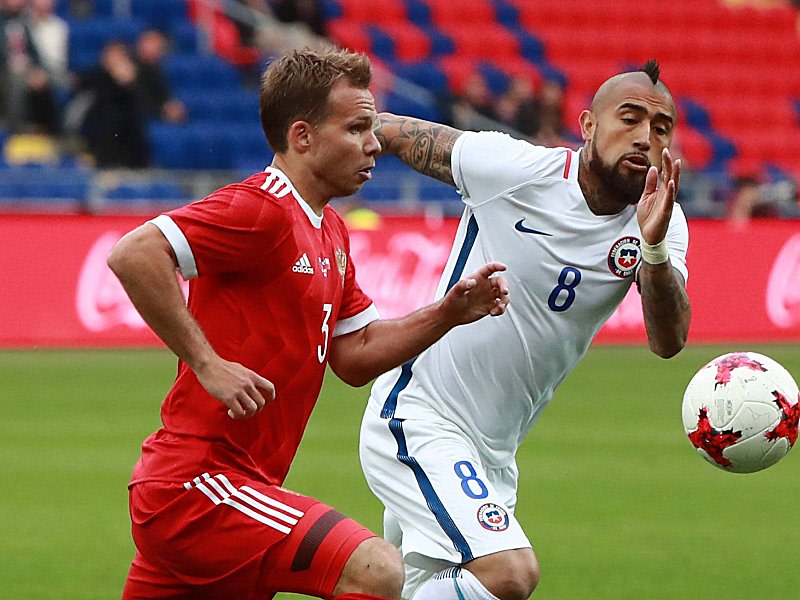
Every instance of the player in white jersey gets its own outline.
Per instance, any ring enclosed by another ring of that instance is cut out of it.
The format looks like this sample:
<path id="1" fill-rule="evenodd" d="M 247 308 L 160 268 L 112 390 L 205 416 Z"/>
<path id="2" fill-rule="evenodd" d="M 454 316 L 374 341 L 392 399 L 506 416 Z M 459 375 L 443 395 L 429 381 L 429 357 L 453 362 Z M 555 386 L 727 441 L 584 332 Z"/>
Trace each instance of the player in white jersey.
<path id="1" fill-rule="evenodd" d="M 517 486 L 515 453 L 558 386 L 585 353 L 597 331 L 618 306 L 634 282 L 639 287 L 650 349 L 666 359 L 683 349 L 688 332 L 690 308 L 685 289 L 688 234 L 686 219 L 676 201 L 681 161 L 673 161 L 668 151 L 677 117 L 673 97 L 659 78 L 658 64 L 651 60 L 641 71 L 616 75 L 603 84 L 579 119 L 585 143 L 580 150 L 540 147 L 494 132 L 465 132 L 417 119 L 382 114 L 377 134 L 385 153 L 393 153 L 419 171 L 457 186 L 466 206 L 436 297 L 441 296 L 464 273 L 491 259 L 505 262 L 514 297 L 502 318 L 481 321 L 452 331 L 409 363 L 380 377 L 374 385 L 362 426 L 360 456 L 369 486 L 385 505 L 385 536 L 400 547 L 407 567 L 403 598 L 418 600 L 521 600 L 529 597 L 539 580 L 539 566 L 531 545 L 514 516 Z"/>

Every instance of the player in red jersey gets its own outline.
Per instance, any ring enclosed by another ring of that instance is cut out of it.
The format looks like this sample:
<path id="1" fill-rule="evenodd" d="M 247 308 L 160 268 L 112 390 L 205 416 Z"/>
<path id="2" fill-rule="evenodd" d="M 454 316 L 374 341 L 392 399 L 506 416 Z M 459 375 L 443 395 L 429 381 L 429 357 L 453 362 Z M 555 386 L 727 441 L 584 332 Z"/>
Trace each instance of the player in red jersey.
<path id="1" fill-rule="evenodd" d="M 129 487 L 132 530 L 137 549 L 122 598 L 270 598 L 279 590 L 339 599 L 399 598 L 404 574 L 398 551 L 362 526 L 320 502 L 279 487 L 287 473 L 320 390 L 327 363 L 346 382 L 357 386 L 417 355 L 454 326 L 504 313 L 508 300 L 507 281 L 496 273 L 506 268 L 492 262 L 456 284 L 442 300 L 398 320 L 383 320 L 357 283 L 343 220 L 327 204 L 331 198 L 353 194 L 367 181 L 381 147 L 373 132 L 378 116 L 369 90 L 370 66 L 367 57 L 332 49 L 294 52 L 274 61 L 264 74 L 261 92 L 261 122 L 275 156 L 272 166 L 240 183 L 226 186 L 202 200 L 157 217 L 121 238 L 107 260 L 144 319 L 179 358 L 177 377 L 161 407 L 162 427 L 145 441 Z M 188 306 L 184 301 L 175 272 L 190 280 Z"/>

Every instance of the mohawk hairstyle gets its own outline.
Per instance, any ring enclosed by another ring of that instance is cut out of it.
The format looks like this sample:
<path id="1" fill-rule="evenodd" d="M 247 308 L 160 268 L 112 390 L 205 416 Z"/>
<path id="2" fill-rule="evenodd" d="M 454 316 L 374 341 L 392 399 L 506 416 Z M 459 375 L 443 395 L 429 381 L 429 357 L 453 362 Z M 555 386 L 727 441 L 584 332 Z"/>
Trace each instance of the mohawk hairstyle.
<path id="1" fill-rule="evenodd" d="M 649 59 L 645 64 L 641 66 L 639 70 L 647 74 L 652 81 L 653 85 L 657 84 L 659 79 L 660 73 L 660 66 L 657 60 L 653 59 Z"/>

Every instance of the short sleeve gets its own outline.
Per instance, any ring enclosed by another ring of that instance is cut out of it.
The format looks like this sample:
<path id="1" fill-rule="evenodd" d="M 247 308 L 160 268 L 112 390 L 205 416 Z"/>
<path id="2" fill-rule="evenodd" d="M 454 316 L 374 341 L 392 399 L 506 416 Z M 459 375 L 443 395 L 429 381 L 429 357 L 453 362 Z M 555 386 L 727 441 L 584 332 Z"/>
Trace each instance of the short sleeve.
<path id="1" fill-rule="evenodd" d="M 342 300 L 333 334 L 335 336 L 347 334 L 362 328 L 371 322 L 380 318 L 379 313 L 372 300 L 360 287 L 356 278 L 356 269 L 350 256 L 349 239 L 345 226 L 336 214 L 337 219 L 341 225 L 344 238 L 346 242 L 346 248 L 342 249 L 340 254 L 335 257 L 338 267 L 344 266 L 344 275 Z"/>
<path id="2" fill-rule="evenodd" d="M 464 132 L 455 142 L 451 158 L 451 164 L 454 180 L 465 204 L 474 207 L 492 199 L 501 193 L 541 177 L 548 165 L 548 159 L 551 154 L 550 149 L 516 139 L 506 134 L 497 132 Z"/>
<path id="3" fill-rule="evenodd" d="M 671 264 L 675 268 L 682 274 L 684 281 L 688 281 L 688 269 L 686 263 L 686 258 L 689 240 L 688 223 L 680 205 L 676 203 L 673 207 L 673 210 L 666 238 L 669 251 Z"/>
<path id="4" fill-rule="evenodd" d="M 292 232 L 287 213 L 280 209 L 275 199 L 254 188 L 237 184 L 222 189 L 204 199 L 166 213 L 150 221 L 161 229 L 175 250 L 182 276 L 187 278 L 208 273 L 230 273 L 245 272 L 264 264 L 264 256 L 273 251 L 282 240 Z M 169 225 L 170 220 L 175 227 Z"/>

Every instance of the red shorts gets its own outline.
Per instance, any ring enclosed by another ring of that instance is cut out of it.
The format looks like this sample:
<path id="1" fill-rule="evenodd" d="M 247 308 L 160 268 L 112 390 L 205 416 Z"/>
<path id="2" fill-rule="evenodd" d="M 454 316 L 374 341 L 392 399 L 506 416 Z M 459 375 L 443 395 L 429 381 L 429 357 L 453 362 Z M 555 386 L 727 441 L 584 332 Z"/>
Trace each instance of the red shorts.
<path id="1" fill-rule="evenodd" d="M 123 591 L 123 600 L 163 598 L 182 598 L 269 599 L 280 591 L 330 598 L 348 559 L 359 544 L 376 534 L 317 500 L 232 473 L 205 475 L 184 484 L 144 482 L 133 485 L 130 491 L 130 509 L 133 537 L 137 550 Z"/>

